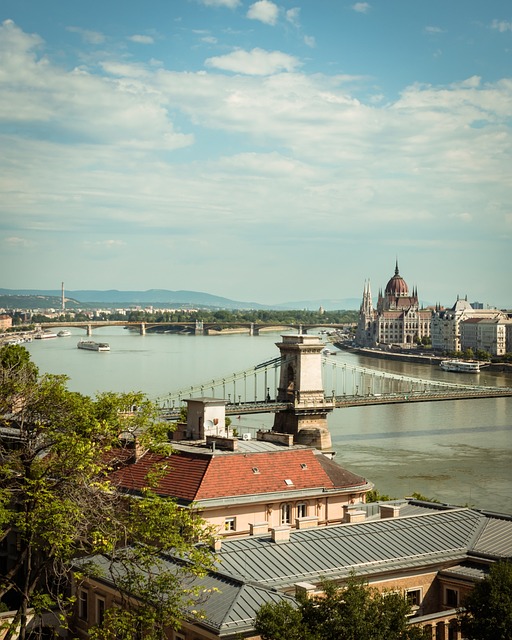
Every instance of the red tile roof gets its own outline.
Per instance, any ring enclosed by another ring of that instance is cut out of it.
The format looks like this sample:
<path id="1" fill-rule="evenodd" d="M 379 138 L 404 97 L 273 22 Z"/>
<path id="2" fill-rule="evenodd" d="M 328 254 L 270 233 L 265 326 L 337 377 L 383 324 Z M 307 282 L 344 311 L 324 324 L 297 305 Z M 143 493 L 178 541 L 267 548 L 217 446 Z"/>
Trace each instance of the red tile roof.
<path id="1" fill-rule="evenodd" d="M 158 485 L 158 493 L 174 497 L 183 501 L 195 501 L 215 498 L 230 497 L 317 488 L 334 489 L 361 485 L 365 483 L 364 479 L 344 470 L 335 463 L 309 449 L 289 449 L 274 452 L 205 454 L 200 452 L 180 451 L 167 458 L 147 453 L 137 461 L 113 472 L 111 480 L 121 488 L 130 491 L 139 491 L 147 485 L 146 476 L 156 462 L 167 466 Z"/>

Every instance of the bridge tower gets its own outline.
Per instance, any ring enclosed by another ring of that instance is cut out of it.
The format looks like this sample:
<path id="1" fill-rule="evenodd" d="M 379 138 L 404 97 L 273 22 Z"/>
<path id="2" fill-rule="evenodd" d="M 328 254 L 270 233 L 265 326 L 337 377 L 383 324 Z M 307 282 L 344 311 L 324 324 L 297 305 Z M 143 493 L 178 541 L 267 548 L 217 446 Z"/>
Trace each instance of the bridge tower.
<path id="1" fill-rule="evenodd" d="M 273 432 L 293 434 L 295 443 L 309 445 L 324 450 L 331 448 L 331 438 L 327 423 L 327 415 L 335 408 L 332 400 L 326 401 L 322 378 L 322 350 L 325 346 L 317 335 L 282 335 L 282 342 L 276 344 L 281 353 L 280 381 L 276 401 L 289 403 L 287 409 L 276 413 L 274 421 Z"/>

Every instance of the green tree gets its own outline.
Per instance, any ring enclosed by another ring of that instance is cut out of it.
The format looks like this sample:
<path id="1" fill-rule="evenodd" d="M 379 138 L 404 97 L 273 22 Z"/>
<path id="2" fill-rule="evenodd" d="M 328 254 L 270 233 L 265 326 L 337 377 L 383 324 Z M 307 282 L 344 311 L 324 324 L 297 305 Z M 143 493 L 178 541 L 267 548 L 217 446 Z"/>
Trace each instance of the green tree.
<path id="1" fill-rule="evenodd" d="M 394 592 L 383 592 L 369 586 L 362 580 L 352 575 L 348 580 L 345 586 L 341 587 L 331 582 L 324 582 L 322 595 L 299 599 L 299 605 L 297 610 L 287 603 L 276 605 L 268 604 L 261 608 L 257 615 L 255 627 L 264 640 L 279 640 L 286 638 L 292 626 L 295 634 L 293 638 L 299 640 L 394 640 L 420 640 L 426 637 L 421 629 L 407 623 L 410 606 L 405 596 Z"/>
<path id="2" fill-rule="evenodd" d="M 502 561 L 491 566 L 489 575 L 476 585 L 463 602 L 459 614 L 463 636 L 469 640 L 510 640 L 512 636 L 512 561 Z"/>
<path id="3" fill-rule="evenodd" d="M 29 609 L 38 614 L 57 609 L 62 611 L 62 623 L 74 600 L 67 595 L 73 559 L 100 553 L 115 562 L 123 561 L 125 569 L 117 587 L 146 605 L 130 612 L 131 631 L 124 633 L 121 627 L 109 637 L 132 638 L 134 627 L 142 630 L 148 639 L 164 638 L 164 627 L 178 624 L 182 600 L 187 605 L 194 594 L 183 588 L 181 580 L 160 562 L 161 552 L 171 551 L 186 558 L 184 565 L 187 574 L 199 574 L 209 567 L 211 558 L 207 545 L 211 536 L 194 514 L 177 506 L 173 501 L 159 497 L 152 489 L 160 474 L 158 467 L 153 470 L 139 499 L 131 500 L 117 492 L 109 479 L 109 471 L 135 453 L 135 444 L 145 448 L 153 448 L 166 456 L 169 452 L 165 436 L 169 425 L 158 422 L 156 408 L 139 393 L 104 393 L 93 399 L 68 390 L 66 376 L 40 375 L 23 347 L 11 346 L 0 349 L 0 516 L 0 540 L 12 540 L 17 545 L 18 556 L 0 579 L 0 598 L 17 612 L 5 638 L 26 639 Z M 93 567 L 83 563 L 75 578 L 84 580 Z M 111 631 L 127 618 L 107 616 Z M 161 597 L 154 594 L 157 585 Z"/>

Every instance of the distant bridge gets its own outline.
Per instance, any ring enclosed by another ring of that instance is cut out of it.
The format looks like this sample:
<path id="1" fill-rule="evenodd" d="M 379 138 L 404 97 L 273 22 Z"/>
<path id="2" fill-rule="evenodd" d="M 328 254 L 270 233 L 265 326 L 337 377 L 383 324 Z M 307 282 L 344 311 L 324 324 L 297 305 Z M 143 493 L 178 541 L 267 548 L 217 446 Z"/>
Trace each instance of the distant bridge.
<path id="1" fill-rule="evenodd" d="M 92 335 L 94 329 L 119 326 L 138 329 L 140 334 L 144 335 L 149 331 L 158 329 L 163 331 L 167 327 L 170 333 L 187 333 L 199 335 L 239 329 L 246 331 L 251 335 L 258 335 L 260 331 L 297 330 L 301 333 L 305 333 L 309 330 L 319 328 L 331 331 L 346 328 L 351 323 L 292 323 L 260 322 L 237 321 L 233 322 L 214 321 L 210 322 L 196 321 L 178 321 L 170 322 L 166 321 L 156 322 L 120 320 L 91 320 L 89 321 L 62 321 L 37 323 L 41 329 L 63 327 L 84 328 L 88 336 Z"/>
<path id="2" fill-rule="evenodd" d="M 358 406 L 503 397 L 512 397 L 512 387 L 498 387 L 443 381 L 406 376 L 346 363 L 336 357 L 322 356 L 322 377 L 325 391 L 323 400 L 308 406 L 313 413 L 323 407 L 338 408 Z M 277 402 L 278 392 L 279 369 L 286 360 L 278 357 L 242 371 L 155 398 L 165 418 L 172 420 L 177 419 L 186 399 L 197 397 L 210 397 L 226 400 L 226 415 L 235 415 L 280 412 L 300 405 L 300 391 L 296 392 L 292 402 Z"/>

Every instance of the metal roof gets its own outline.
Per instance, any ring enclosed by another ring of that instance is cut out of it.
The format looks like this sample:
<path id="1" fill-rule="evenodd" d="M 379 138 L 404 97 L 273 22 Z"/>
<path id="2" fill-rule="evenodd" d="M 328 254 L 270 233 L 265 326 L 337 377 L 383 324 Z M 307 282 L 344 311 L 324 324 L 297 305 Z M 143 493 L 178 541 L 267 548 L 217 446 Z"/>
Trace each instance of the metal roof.
<path id="1" fill-rule="evenodd" d="M 290 531 L 290 541 L 275 543 L 269 535 L 223 540 L 221 550 L 216 554 L 217 568 L 204 577 L 187 580 L 187 586 L 197 586 L 209 596 L 189 610 L 190 620 L 221 637 L 234 637 L 238 634 L 252 629 L 256 613 L 264 602 L 278 602 L 284 599 L 293 604 L 295 599 L 277 590 L 290 589 L 297 582 L 317 583 L 322 579 L 342 579 L 354 572 L 359 575 L 376 576 L 393 571 L 438 568 L 442 576 L 474 581 L 484 577 L 488 560 L 512 557 L 512 517 L 463 508 L 410 501 L 402 504 L 399 517 L 375 520 L 375 513 L 363 522 Z M 165 567 L 178 570 L 182 563 L 171 556 L 164 556 Z M 100 555 L 91 559 L 106 570 L 109 561 Z"/>
<path id="2" fill-rule="evenodd" d="M 466 557 L 467 551 L 473 546 L 486 522 L 485 516 L 468 509 L 455 509 L 414 516 L 394 518 L 290 532 L 290 541 L 282 543 L 274 543 L 269 536 L 223 541 L 221 550 L 218 554 L 220 570 L 243 579 L 283 588 L 302 580 L 314 582 L 322 578 L 341 578 L 354 571 L 358 573 L 377 573 L 396 568 L 423 565 Z"/>

